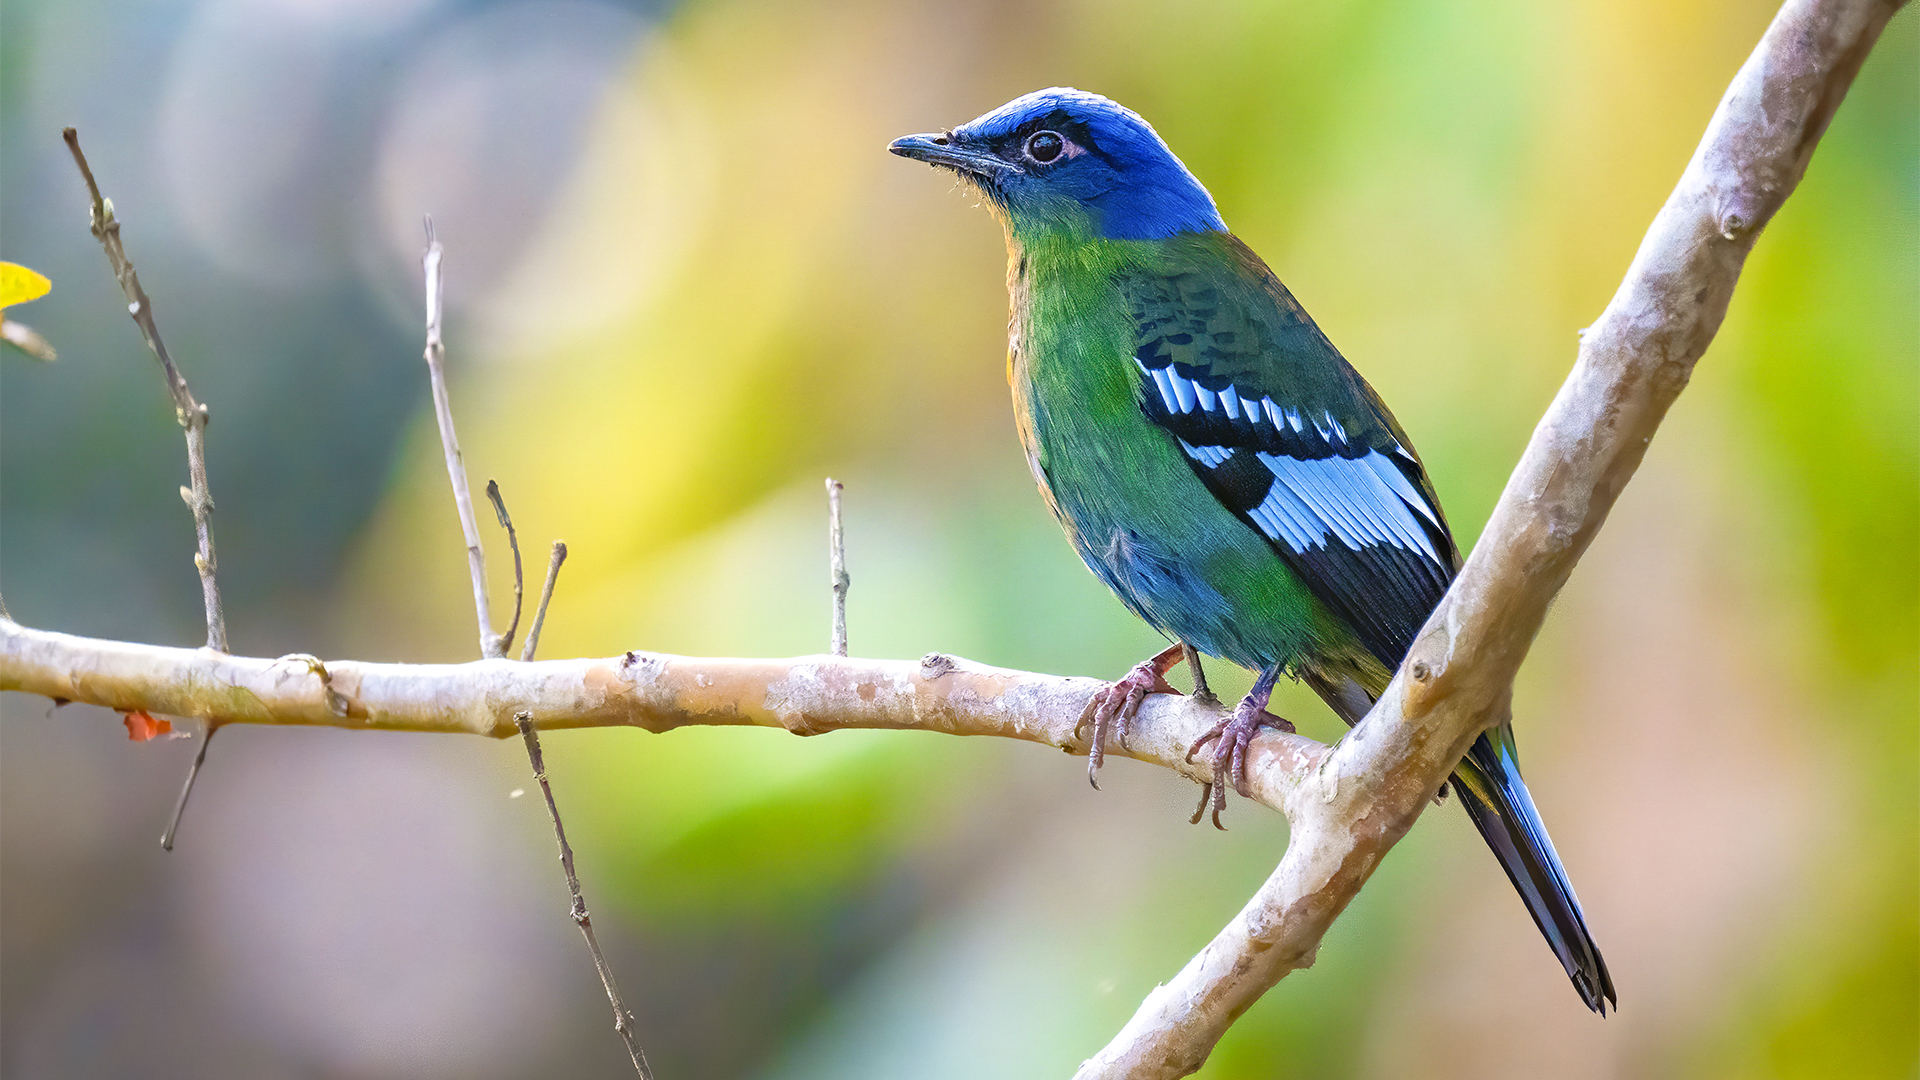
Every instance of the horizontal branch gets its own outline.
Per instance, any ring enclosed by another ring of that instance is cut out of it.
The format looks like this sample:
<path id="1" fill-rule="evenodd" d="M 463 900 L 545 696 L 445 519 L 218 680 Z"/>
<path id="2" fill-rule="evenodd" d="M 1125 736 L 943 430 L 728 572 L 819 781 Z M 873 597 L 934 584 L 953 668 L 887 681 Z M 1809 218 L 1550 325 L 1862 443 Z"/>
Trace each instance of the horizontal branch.
<path id="1" fill-rule="evenodd" d="M 1087 742 L 1075 729 L 1100 681 L 995 668 L 935 653 L 915 662 L 815 656 L 786 659 L 710 659 L 641 652 L 606 658 L 522 662 L 494 658 L 460 664 L 388 664 L 304 657 L 252 658 L 191 649 L 100 640 L 34 629 L 0 618 L 0 688 L 115 709 L 205 719 L 220 724 L 300 725 L 513 737 L 516 711 L 531 711 L 541 731 L 626 725 L 658 733 L 686 726 L 762 726 L 808 736 L 846 728 L 919 730 L 1021 739 L 1084 755 Z M 1221 717 L 1217 709 L 1185 697 L 1153 695 L 1130 726 L 1128 748 L 1107 751 L 1157 764 L 1204 783 L 1213 777 L 1208 763 L 1185 761 L 1186 748 Z M 1284 812 L 1289 794 L 1328 748 L 1300 735 L 1277 735 L 1259 740 L 1249 764 L 1250 791 L 1256 800 Z"/>

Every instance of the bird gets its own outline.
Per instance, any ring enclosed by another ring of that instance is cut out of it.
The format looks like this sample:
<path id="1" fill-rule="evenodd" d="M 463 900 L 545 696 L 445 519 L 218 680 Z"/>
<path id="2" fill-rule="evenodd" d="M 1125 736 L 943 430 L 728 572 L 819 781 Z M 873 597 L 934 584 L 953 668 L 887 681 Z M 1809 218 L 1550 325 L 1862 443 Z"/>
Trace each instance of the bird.
<path id="1" fill-rule="evenodd" d="M 894 139 L 890 152 L 956 173 L 1005 229 L 1010 300 L 1007 370 L 1019 438 L 1042 497 L 1087 567 L 1135 614 L 1174 643 L 1095 695 L 1090 707 L 1089 777 L 1095 781 L 1108 735 L 1119 735 L 1147 693 L 1177 693 L 1164 676 L 1189 660 L 1197 695 L 1208 695 L 1199 656 L 1218 657 L 1258 673 L 1250 694 L 1188 751 L 1213 743 L 1213 782 L 1204 787 L 1194 823 L 1211 802 L 1217 828 L 1228 778 L 1244 797 L 1247 747 L 1262 728 L 1293 729 L 1266 708 L 1282 675 L 1304 682 L 1349 726 L 1366 716 L 1461 566 L 1461 557 L 1420 456 L 1392 413 L 1259 256 L 1228 230 L 1212 196 L 1144 118 L 1106 97 L 1064 86 L 1025 94 L 958 127 Z M 1618 1002 L 1610 974 L 1521 773 L 1510 720 L 1478 736 L 1450 778 L 1451 788 L 1501 865 L 1586 1006 L 1602 1016 Z"/>

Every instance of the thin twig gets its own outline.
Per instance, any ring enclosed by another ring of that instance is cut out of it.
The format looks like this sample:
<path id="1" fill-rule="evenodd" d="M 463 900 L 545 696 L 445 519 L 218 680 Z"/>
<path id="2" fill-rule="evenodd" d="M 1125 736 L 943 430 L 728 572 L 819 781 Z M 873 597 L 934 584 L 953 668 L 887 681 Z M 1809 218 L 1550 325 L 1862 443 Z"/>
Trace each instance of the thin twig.
<path id="1" fill-rule="evenodd" d="M 102 194 L 72 127 L 63 129 L 63 137 L 89 191 L 91 232 L 102 245 L 115 277 L 128 301 L 128 310 L 149 349 L 162 366 L 166 388 L 176 408 L 176 420 L 184 430 L 191 483 L 178 489 L 195 522 L 197 545 L 194 561 L 202 586 L 208 648 L 223 653 L 229 649 L 224 614 L 216 578 L 217 562 L 210 518 L 214 508 L 206 467 L 205 432 L 209 419 L 208 407 L 197 401 L 160 336 L 150 300 L 123 248 L 119 222 L 110 203 Z M 210 719 L 161 841 L 164 850 L 170 851 L 217 725 Z"/>
<path id="2" fill-rule="evenodd" d="M 211 740 L 219 729 L 219 725 L 209 721 L 179 795 L 169 823 L 160 840 L 163 850 L 173 851 L 174 841 L 191 793 L 205 760 Z"/>
<path id="3" fill-rule="evenodd" d="M 490 478 L 487 485 L 486 492 L 496 512 L 498 522 L 507 532 L 514 563 L 514 609 L 509 628 L 500 636 L 500 650 L 503 656 L 510 647 L 517 632 L 522 612 L 523 588 L 523 569 L 521 555 L 517 542 L 517 535 L 501 495 L 496 481 Z"/>
<path id="4" fill-rule="evenodd" d="M 538 738 L 530 712 L 522 710 L 514 714 L 514 721 L 524 740 L 533 773 L 542 791 L 553 824 L 561 862 L 571 897 L 570 915 L 583 933 L 615 1015 L 615 1028 L 625 1043 L 636 1071 L 643 1080 L 652 1080 L 652 1076 L 636 1034 L 632 1015 L 624 1006 L 608 963 L 596 939 L 574 866 L 572 854 L 548 779 Z"/>
<path id="5" fill-rule="evenodd" d="M 101 243 L 114 274 L 129 303 L 128 309 L 147 345 L 162 366 L 167 388 L 176 409 L 176 419 L 185 430 L 191 485 L 180 490 L 194 517 L 198 543 L 195 564 L 201 579 L 208 635 L 207 647 L 225 653 L 228 646 L 223 610 L 215 576 L 217 566 L 210 516 L 215 507 L 208 486 L 204 439 L 209 416 L 207 406 L 197 401 L 161 339 L 152 311 L 152 305 L 123 249 L 119 223 L 109 202 L 104 198 L 78 142 L 76 129 L 65 128 L 62 135 L 86 184 L 91 202 L 91 232 Z"/>
<path id="6" fill-rule="evenodd" d="M 424 355 L 429 371 L 433 401 L 449 477 L 467 549 L 469 568 L 472 581 L 482 657 L 490 658 L 504 657 L 503 640 L 492 632 L 486 580 L 485 561 L 461 452 L 457 439 L 446 385 L 441 324 L 443 305 L 442 245 L 435 239 L 431 217 L 424 222 L 429 243 L 423 256 L 426 305 L 426 343 Z"/>
<path id="7" fill-rule="evenodd" d="M 829 506 L 830 581 L 833 598 L 830 649 L 831 655 L 843 657 L 848 655 L 846 600 L 850 579 L 845 567 L 841 509 L 842 484 L 828 476 L 825 483 Z"/>
<path id="8" fill-rule="evenodd" d="M 558 573 L 568 554 L 565 542 L 555 540 L 552 546 L 549 566 L 521 656 L 522 662 L 531 662 L 534 658 L 539 636 L 554 590 Z"/>

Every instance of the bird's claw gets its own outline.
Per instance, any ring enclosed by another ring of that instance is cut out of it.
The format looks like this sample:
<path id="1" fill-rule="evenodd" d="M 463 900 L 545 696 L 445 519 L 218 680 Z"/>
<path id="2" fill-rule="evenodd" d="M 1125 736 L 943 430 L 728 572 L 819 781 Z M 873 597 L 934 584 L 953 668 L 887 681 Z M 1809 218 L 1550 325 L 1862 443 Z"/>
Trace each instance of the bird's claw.
<path id="1" fill-rule="evenodd" d="M 1197 825 L 1211 804 L 1212 822 L 1216 828 L 1225 831 L 1219 816 L 1225 807 L 1226 784 L 1230 780 L 1234 789 L 1244 797 L 1248 797 L 1246 761 L 1251 742 L 1261 728 L 1271 728 L 1290 733 L 1296 731 L 1293 723 L 1266 711 L 1264 697 L 1249 694 L 1229 717 L 1216 724 L 1194 741 L 1187 751 L 1186 760 L 1192 762 L 1195 754 L 1208 743 L 1213 743 L 1212 779 L 1204 782 L 1199 802 L 1189 822 Z"/>
<path id="2" fill-rule="evenodd" d="M 1137 713 L 1148 693 L 1180 693 L 1165 678 L 1166 673 L 1182 661 L 1184 654 L 1182 645 L 1178 643 L 1130 669 L 1128 674 L 1093 695 L 1075 728 L 1075 736 L 1091 724 L 1093 730 L 1089 741 L 1089 781 L 1098 790 L 1097 774 L 1103 762 L 1105 741 L 1109 732 L 1113 733 L 1122 749 L 1129 749 L 1127 724 Z"/>

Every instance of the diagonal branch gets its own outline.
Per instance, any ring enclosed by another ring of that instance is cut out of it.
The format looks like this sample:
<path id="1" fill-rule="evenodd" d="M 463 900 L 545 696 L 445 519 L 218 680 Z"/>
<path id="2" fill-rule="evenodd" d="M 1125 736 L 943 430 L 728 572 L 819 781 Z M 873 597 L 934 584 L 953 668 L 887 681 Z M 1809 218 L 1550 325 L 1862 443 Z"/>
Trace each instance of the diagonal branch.
<path id="1" fill-rule="evenodd" d="M 1076 1074 L 1078 1078 L 1171 1078 L 1197 1071 L 1228 1026 L 1284 975 L 1311 964 L 1320 939 L 1387 850 L 1409 828 L 1475 736 L 1507 717 L 1513 680 L 1553 600 L 1599 529 L 1722 320 L 1747 252 L 1804 173 L 1815 146 L 1884 25 L 1900 4 L 1889 0 L 1788 0 L 1725 94 L 1690 164 L 1649 230 L 1619 290 L 1597 322 L 1585 332 L 1574 369 L 1539 425 L 1467 564 L 1424 628 L 1390 687 L 1367 719 L 1295 790 L 1287 810 L 1293 832 L 1283 861 L 1237 917 L 1170 982 L 1153 990 L 1123 1030 Z"/>

